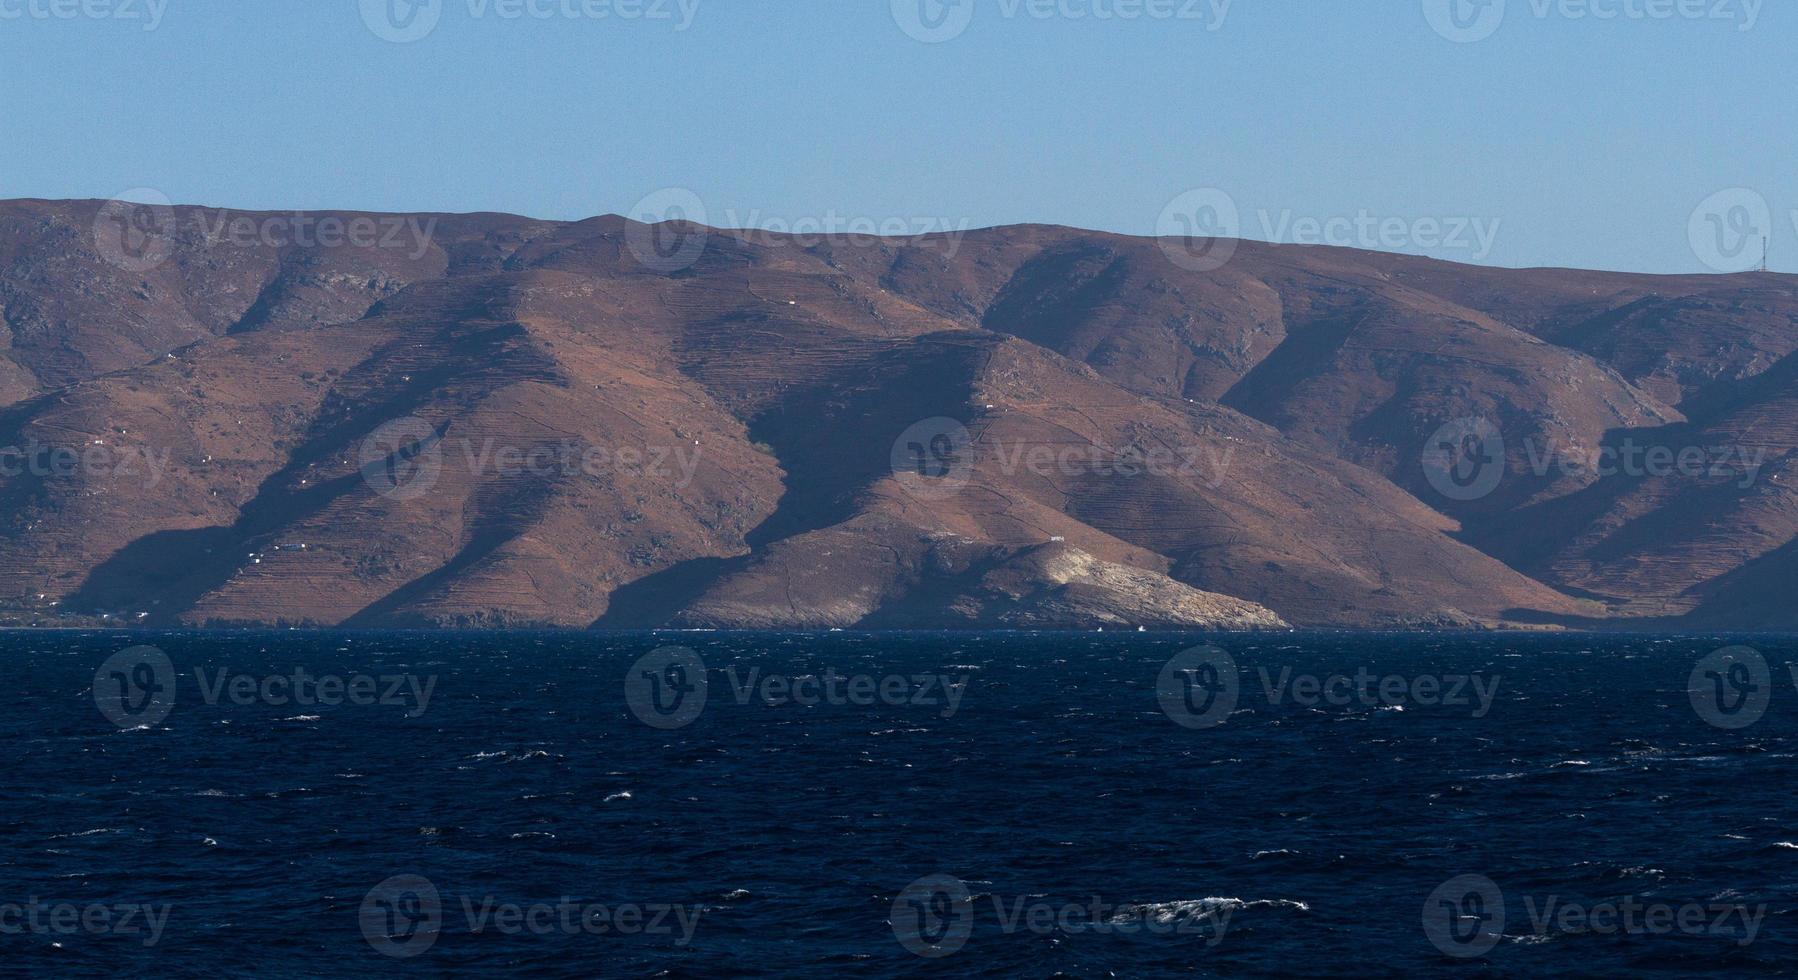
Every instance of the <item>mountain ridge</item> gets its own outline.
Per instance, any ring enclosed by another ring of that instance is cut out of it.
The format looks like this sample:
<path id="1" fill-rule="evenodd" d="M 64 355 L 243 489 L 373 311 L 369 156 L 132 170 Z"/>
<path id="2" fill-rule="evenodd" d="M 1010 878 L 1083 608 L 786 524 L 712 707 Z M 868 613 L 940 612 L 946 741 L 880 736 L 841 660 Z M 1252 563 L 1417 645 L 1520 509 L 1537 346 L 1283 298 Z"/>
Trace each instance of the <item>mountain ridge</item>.
<path id="1" fill-rule="evenodd" d="M 496 213 L 237 212 L 82 201 L 0 200 L 0 446 L 82 456 L 72 471 L 23 462 L 0 473 L 0 617 L 15 624 L 388 626 L 1182 627 L 1781 626 L 1797 621 L 1774 581 L 1798 533 L 1789 467 L 1798 454 L 1798 412 L 1779 380 L 1798 367 L 1798 276 L 1662 276 L 1469 266 L 1362 250 L 1235 241 L 1221 267 L 1193 272 L 1182 250 L 1216 245 L 1025 224 L 898 240 L 640 224 L 615 215 L 562 223 Z M 1632 440 L 1652 450 L 1741 449 L 1731 472 L 1648 465 L 1608 474 L 1568 463 L 1620 459 Z M 421 459 L 436 467 L 425 493 L 381 482 Z M 326 218 L 343 223 L 335 244 L 316 234 Z M 1452 478 L 1495 477 L 1477 496 Z M 118 472 L 129 448 L 144 472 Z"/>

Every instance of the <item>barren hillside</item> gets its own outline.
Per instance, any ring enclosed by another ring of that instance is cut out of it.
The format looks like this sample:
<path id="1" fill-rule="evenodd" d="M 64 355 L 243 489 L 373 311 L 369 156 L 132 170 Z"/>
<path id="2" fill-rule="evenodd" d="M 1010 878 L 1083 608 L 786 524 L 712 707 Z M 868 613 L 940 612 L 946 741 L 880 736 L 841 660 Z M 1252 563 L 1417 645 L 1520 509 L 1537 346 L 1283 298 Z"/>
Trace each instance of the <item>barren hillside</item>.
<path id="1" fill-rule="evenodd" d="M 606 218 L 566 224 L 501 215 L 267 215 L 182 207 L 150 218 L 98 202 L 7 201 L 0 213 L 0 617 L 10 624 L 1096 628 L 1201 626 L 1798 625 L 1785 585 L 1798 531 L 1791 465 L 1798 442 L 1798 282 L 1785 276 L 1671 277 L 1478 268 L 1351 250 L 1242 243 L 1222 269 L 1194 273 L 1168 256 L 1180 244 L 1034 225 L 915 240 L 807 240 Z"/>

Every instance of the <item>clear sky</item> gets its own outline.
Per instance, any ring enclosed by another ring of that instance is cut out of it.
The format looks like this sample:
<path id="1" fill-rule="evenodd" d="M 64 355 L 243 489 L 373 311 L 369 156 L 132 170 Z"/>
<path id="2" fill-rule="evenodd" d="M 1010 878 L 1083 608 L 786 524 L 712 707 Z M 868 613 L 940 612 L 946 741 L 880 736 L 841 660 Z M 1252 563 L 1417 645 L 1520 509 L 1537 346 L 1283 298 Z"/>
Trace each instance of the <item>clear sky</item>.
<path id="1" fill-rule="evenodd" d="M 1677 273 L 1742 261 L 1741 239 L 1770 231 L 1775 269 L 1798 272 L 1798 5 L 1781 0 L 426 0 L 0 0 L 0 197 L 108 197 L 148 187 L 177 202 L 264 209 L 502 210 L 558 219 L 627 212 L 666 187 L 691 191 L 713 225 L 946 229 L 1041 221 L 1143 234 L 1167 229 L 1169 204 L 1194 191 L 1233 207 L 1243 237 L 1356 244 L 1505 266 L 1553 265 Z"/>

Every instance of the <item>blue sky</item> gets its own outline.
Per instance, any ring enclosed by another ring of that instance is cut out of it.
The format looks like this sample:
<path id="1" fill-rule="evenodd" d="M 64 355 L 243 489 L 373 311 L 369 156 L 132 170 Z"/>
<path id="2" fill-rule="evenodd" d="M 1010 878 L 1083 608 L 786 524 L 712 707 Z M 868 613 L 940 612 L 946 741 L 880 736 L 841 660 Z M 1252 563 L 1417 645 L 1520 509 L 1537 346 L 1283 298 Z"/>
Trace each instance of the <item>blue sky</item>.
<path id="1" fill-rule="evenodd" d="M 179 202 L 262 209 L 503 210 L 559 219 L 630 210 L 657 191 L 681 188 L 720 226 L 953 229 L 1034 220 L 1149 235 L 1166 226 L 1172 201 L 1225 201 L 1243 237 L 1355 244 L 1504 266 L 1555 265 L 1662 272 L 1702 271 L 1744 261 L 1741 239 L 1770 233 L 1774 268 L 1798 272 L 1798 9 L 1779 0 L 1174 0 L 443 0 L 416 8 L 401 0 L 0 0 L 0 197 L 108 197 L 146 187 Z"/>

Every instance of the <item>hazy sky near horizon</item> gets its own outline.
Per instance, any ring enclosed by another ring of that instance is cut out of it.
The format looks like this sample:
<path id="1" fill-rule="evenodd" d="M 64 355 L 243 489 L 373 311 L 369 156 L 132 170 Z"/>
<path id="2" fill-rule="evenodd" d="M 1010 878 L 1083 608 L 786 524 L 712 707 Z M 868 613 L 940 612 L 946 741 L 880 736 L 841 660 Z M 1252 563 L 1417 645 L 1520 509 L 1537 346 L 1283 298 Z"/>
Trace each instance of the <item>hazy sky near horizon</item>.
<path id="1" fill-rule="evenodd" d="M 1771 235 L 1773 268 L 1798 273 L 1798 8 L 1769 0 L 785 0 L 288 0 L 0 0 L 0 197 L 110 197 L 145 187 L 177 202 L 258 209 L 499 210 L 562 219 L 614 212 L 637 217 L 670 200 L 697 201 L 710 225 L 809 230 L 942 230 L 1044 221 L 1145 235 L 1196 227 L 1265 240 L 1344 244 L 1504 266 L 1555 265 L 1656 272 L 1695 272 L 1759 263 L 1759 235 Z"/>

